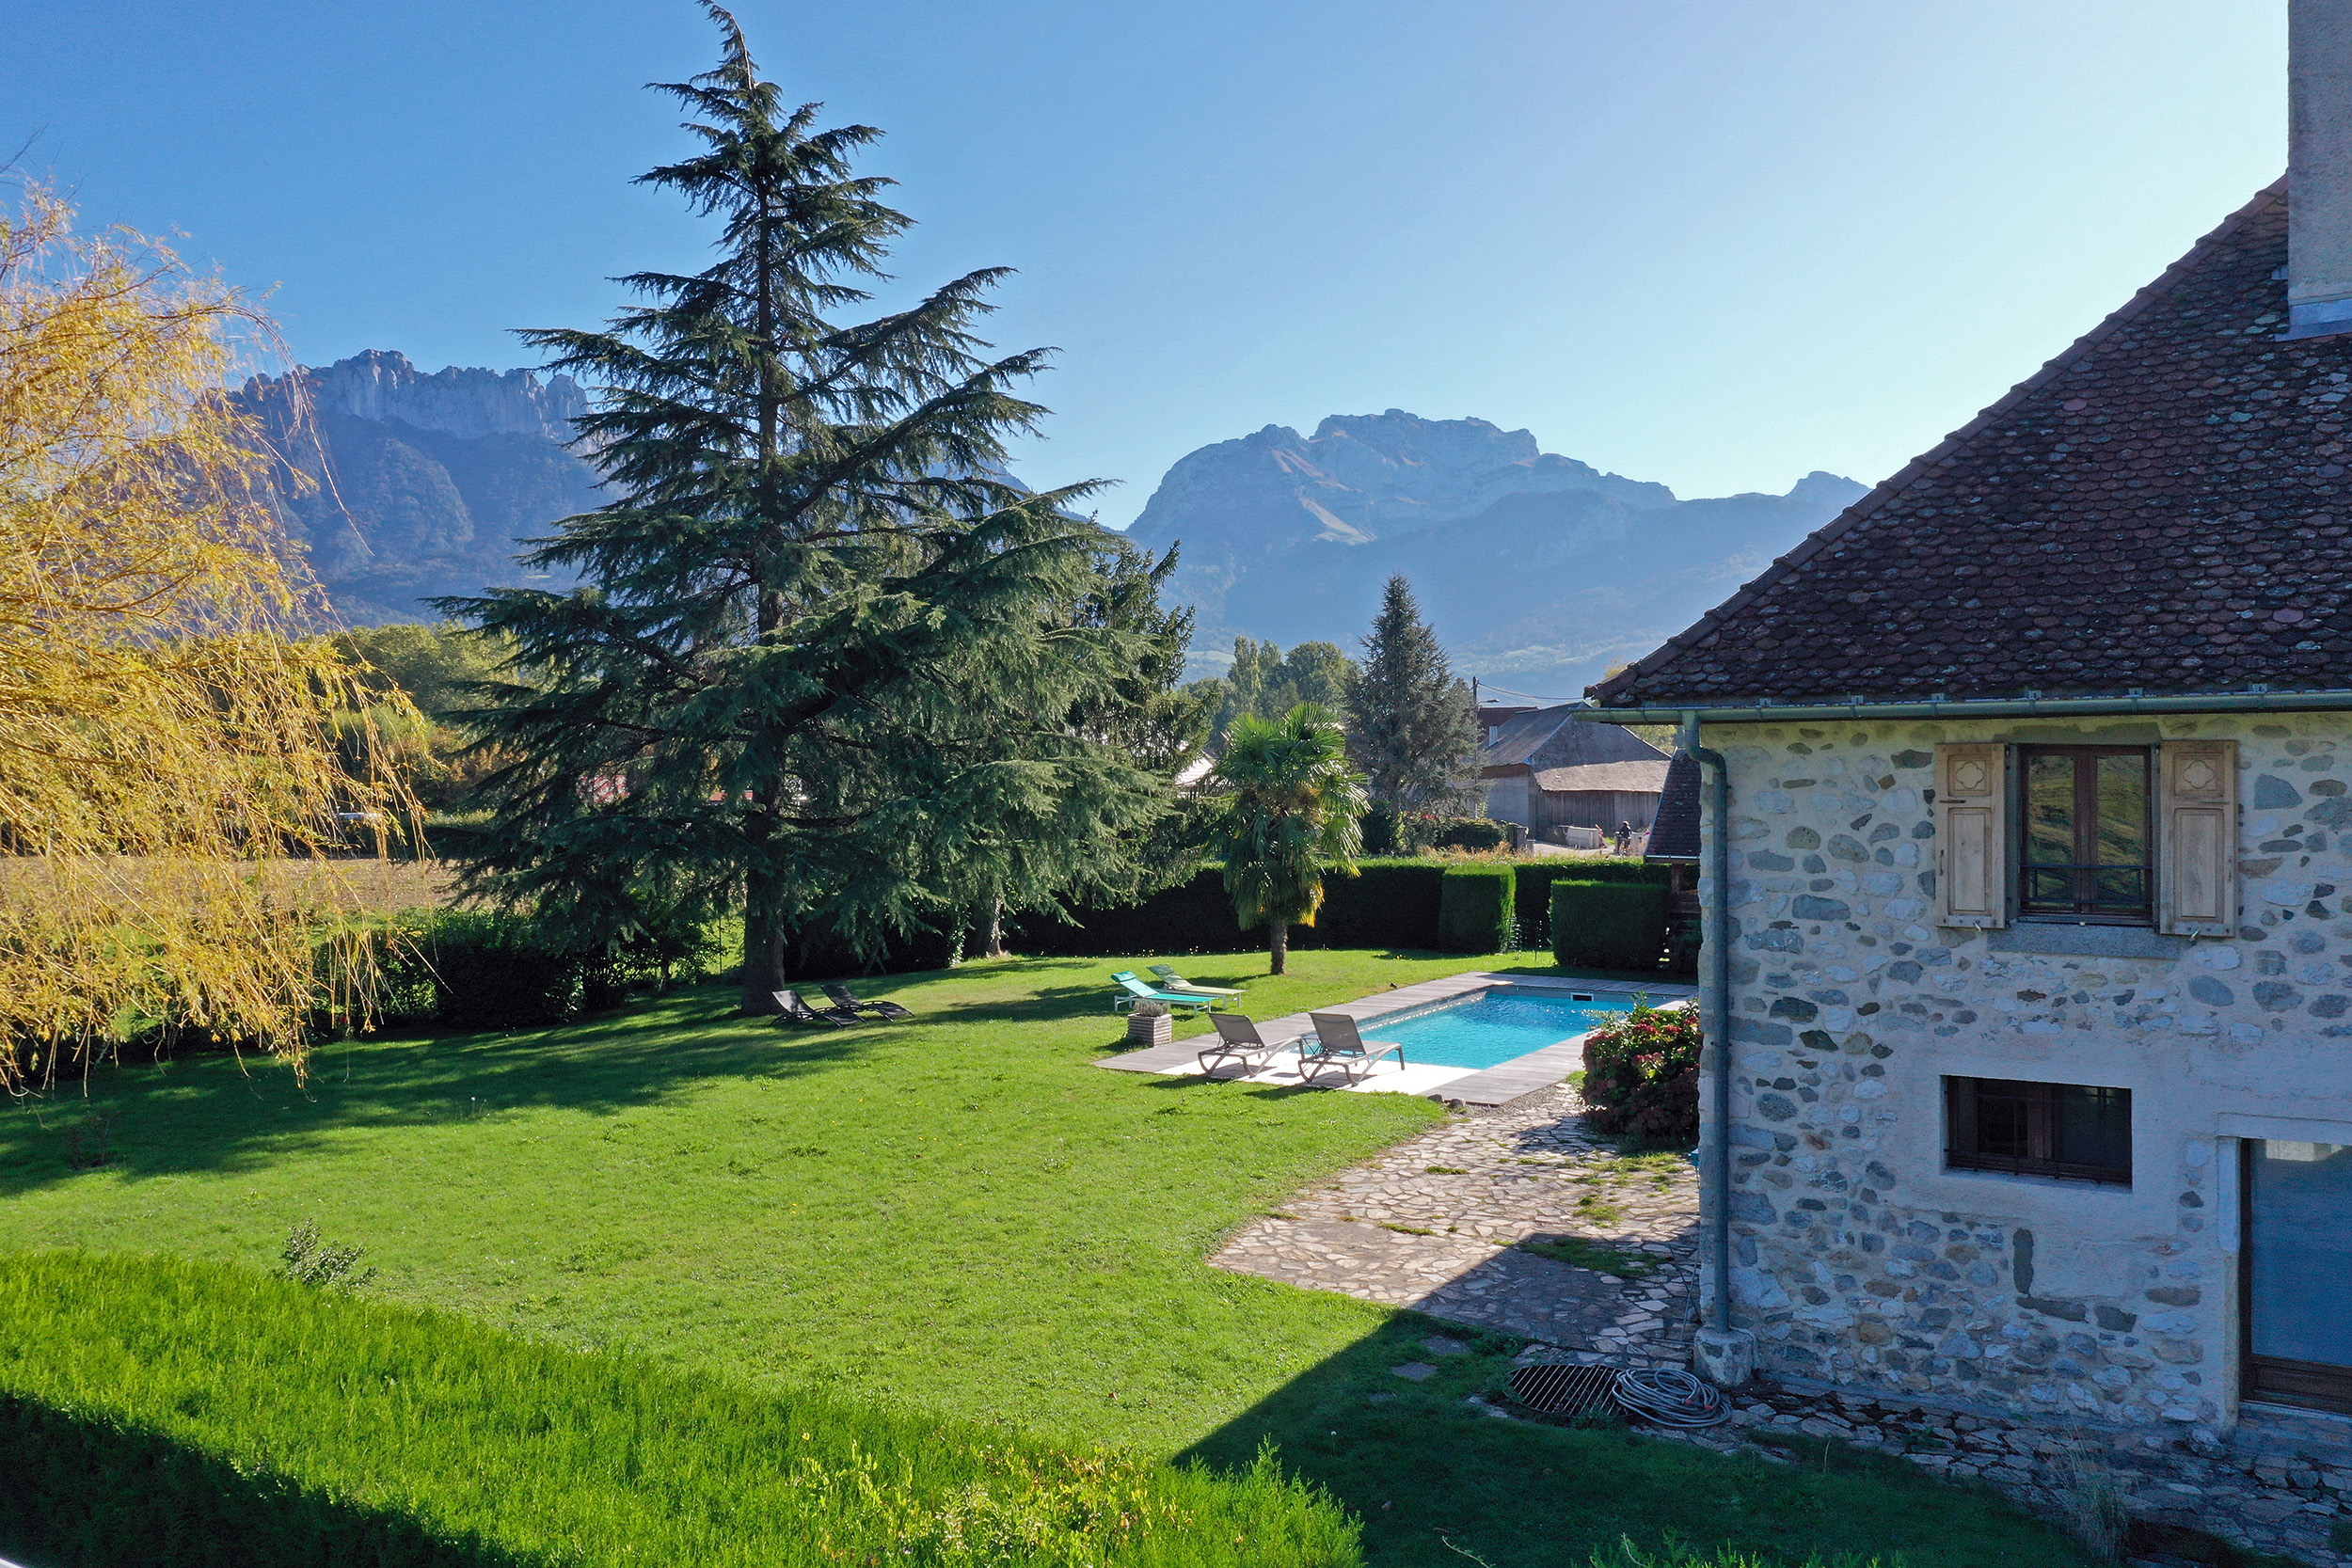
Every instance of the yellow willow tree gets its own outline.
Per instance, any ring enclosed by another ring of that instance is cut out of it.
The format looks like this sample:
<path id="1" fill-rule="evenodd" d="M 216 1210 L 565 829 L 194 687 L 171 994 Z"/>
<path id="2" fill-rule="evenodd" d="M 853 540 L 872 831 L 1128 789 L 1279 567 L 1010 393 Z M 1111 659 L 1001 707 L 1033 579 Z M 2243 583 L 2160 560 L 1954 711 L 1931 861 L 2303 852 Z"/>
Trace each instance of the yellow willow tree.
<path id="1" fill-rule="evenodd" d="M 326 858 L 400 803 L 339 760 L 330 727 L 335 709 L 358 707 L 348 671 L 313 626 L 313 592 L 286 566 L 259 437 L 221 390 L 241 342 L 268 341 L 267 323 L 230 287 L 194 275 L 167 249 L 124 231 L 80 237 L 64 202 L 34 187 L 0 214 L 0 1085 L 17 1091 L 91 1059 L 134 1027 L 200 1031 L 300 1061 L 307 1025 L 319 1008 L 347 1010 L 364 990 L 358 942 L 334 938 L 348 864 Z"/>

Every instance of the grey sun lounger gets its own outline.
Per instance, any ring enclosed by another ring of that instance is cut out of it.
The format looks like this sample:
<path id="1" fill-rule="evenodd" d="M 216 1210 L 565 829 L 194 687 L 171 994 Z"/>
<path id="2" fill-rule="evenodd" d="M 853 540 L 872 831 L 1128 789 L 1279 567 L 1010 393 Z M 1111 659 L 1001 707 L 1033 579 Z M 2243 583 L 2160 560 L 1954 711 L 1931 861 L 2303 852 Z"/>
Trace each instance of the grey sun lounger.
<path id="1" fill-rule="evenodd" d="M 829 984 L 819 988 L 835 1008 L 849 1011 L 853 1014 L 871 1013 L 886 1022 L 914 1017 L 910 1010 L 892 1001 L 868 1001 L 857 998 L 844 985 Z"/>
<path id="2" fill-rule="evenodd" d="M 787 989 L 775 990 L 772 995 L 780 1009 L 781 1015 L 786 1021 L 802 1024 L 823 1022 L 837 1026 L 846 1026 L 860 1022 L 857 1014 L 843 1007 L 813 1008 L 801 998 L 796 990 Z"/>
<path id="3" fill-rule="evenodd" d="M 1240 1061 L 1248 1071 L 1262 1070 L 1276 1053 L 1297 1043 L 1294 1040 L 1267 1042 L 1260 1035 L 1253 1022 L 1245 1016 L 1226 1014 L 1211 1014 L 1211 1021 L 1219 1037 L 1216 1043 L 1197 1053 L 1197 1059 L 1203 1072 L 1211 1072 L 1217 1062 Z M 1254 1053 L 1261 1059 L 1251 1060 Z"/>
<path id="4" fill-rule="evenodd" d="M 1316 1012 L 1309 1015 L 1314 1028 L 1314 1044 L 1300 1043 L 1301 1079 L 1308 1077 L 1311 1069 L 1337 1065 L 1351 1083 L 1355 1081 L 1359 1068 L 1367 1074 L 1381 1057 L 1393 1055 L 1401 1070 L 1406 1066 L 1401 1046 L 1393 1042 L 1362 1040 L 1355 1019 L 1345 1014 Z"/>

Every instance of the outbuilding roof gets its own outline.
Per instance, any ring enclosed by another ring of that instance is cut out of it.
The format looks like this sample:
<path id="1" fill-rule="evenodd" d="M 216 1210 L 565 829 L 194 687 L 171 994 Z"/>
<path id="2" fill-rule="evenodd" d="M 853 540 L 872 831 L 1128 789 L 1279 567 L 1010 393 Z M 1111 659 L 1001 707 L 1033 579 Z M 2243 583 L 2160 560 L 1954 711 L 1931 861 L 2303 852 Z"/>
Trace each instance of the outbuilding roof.
<path id="1" fill-rule="evenodd" d="M 1574 716 L 1585 705 L 1560 705 L 1524 713 L 1503 724 L 1495 738 L 1478 753 L 1482 777 L 1496 777 L 1522 767 L 1534 770 L 1606 763 L 1664 760 L 1664 754 L 1620 725 L 1575 721 Z"/>
<path id="2" fill-rule="evenodd" d="M 1658 759 L 1590 764 L 1534 770 L 1533 777 L 1537 787 L 1548 792 L 1593 792 L 1658 793 L 1663 788 L 1669 767 L 1668 759 L 1661 756 Z"/>
<path id="3" fill-rule="evenodd" d="M 2352 391 L 2352 335 L 2279 341 L 2286 321 L 2287 198 L 2284 181 L 2260 194 L 2128 303 L 1965 427 L 1893 476 L 1665 646 L 1590 690 L 1606 706 L 2207 693 L 2342 688 L 2352 634 L 2352 461 L 2345 456 L 2344 404 Z"/>

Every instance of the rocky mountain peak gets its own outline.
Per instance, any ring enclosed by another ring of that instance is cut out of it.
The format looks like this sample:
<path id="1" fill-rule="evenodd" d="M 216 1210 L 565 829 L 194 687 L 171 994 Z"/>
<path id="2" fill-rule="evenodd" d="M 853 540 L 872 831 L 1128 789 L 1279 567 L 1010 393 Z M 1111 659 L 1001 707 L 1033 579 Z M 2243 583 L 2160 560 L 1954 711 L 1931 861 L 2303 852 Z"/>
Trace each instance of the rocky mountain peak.
<path id="1" fill-rule="evenodd" d="M 427 375 L 398 351 L 369 350 L 322 368 L 300 367 L 287 377 L 258 377 L 246 384 L 246 396 L 263 404 L 281 393 L 292 376 L 302 377 L 317 413 L 397 424 L 468 439 L 495 435 L 530 436 L 563 443 L 575 437 L 571 421 L 589 410 L 584 393 L 568 375 L 542 377 L 534 371 L 450 367 Z"/>

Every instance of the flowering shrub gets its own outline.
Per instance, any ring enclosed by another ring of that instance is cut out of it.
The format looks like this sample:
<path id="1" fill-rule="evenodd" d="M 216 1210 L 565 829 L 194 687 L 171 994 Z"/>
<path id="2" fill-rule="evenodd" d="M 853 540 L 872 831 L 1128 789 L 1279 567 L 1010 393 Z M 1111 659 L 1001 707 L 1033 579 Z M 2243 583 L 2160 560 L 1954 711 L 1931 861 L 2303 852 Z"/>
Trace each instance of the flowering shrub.
<path id="1" fill-rule="evenodd" d="M 1650 1142 L 1694 1143 L 1698 1132 L 1698 1071 L 1701 1039 L 1697 1012 L 1690 1007 L 1656 1008 L 1642 1001 L 1631 1013 L 1597 1026 L 1585 1036 L 1582 1093 L 1595 1130 L 1607 1133 L 1629 1133 Z"/>

